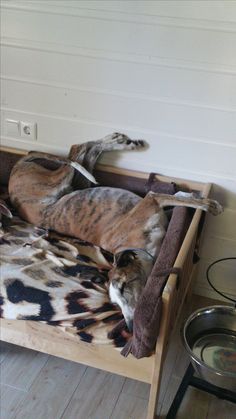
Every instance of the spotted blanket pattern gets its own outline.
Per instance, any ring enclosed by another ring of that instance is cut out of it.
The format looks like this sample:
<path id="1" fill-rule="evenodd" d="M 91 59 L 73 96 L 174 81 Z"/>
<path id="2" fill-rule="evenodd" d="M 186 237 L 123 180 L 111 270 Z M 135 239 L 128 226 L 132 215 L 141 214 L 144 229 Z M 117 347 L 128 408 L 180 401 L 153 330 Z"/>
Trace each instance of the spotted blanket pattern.
<path id="1" fill-rule="evenodd" d="M 58 327 L 63 328 L 65 332 L 72 334 L 78 339 L 90 343 L 112 345 L 116 347 L 123 347 L 130 336 L 124 331 L 113 339 L 108 339 L 107 334 L 123 317 L 118 308 L 110 303 L 106 286 L 109 271 L 114 256 L 103 249 L 80 240 L 63 236 L 53 232 L 49 232 L 35 227 L 14 216 L 11 220 L 5 219 L 0 236 L 1 288 L 0 299 L 0 314 L 3 319 L 19 319 L 39 321 Z"/>

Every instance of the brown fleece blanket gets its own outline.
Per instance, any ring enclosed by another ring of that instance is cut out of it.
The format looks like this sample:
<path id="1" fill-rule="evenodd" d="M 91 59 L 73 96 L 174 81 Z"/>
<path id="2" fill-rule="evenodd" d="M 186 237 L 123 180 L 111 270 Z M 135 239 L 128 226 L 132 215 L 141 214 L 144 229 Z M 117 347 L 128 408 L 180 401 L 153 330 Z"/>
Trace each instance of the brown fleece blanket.
<path id="1" fill-rule="evenodd" d="M 131 352 L 137 359 L 145 356 L 149 356 L 154 349 L 160 327 L 162 307 L 162 293 L 168 277 L 171 272 L 180 273 L 172 269 L 179 250 L 190 223 L 190 218 L 187 208 L 179 207 L 174 209 L 168 228 L 167 233 L 165 237 L 159 254 L 150 276 L 149 277 L 143 293 L 141 296 L 134 314 L 133 333 L 133 337 L 126 345 L 122 351 L 122 355 L 126 356 Z"/>

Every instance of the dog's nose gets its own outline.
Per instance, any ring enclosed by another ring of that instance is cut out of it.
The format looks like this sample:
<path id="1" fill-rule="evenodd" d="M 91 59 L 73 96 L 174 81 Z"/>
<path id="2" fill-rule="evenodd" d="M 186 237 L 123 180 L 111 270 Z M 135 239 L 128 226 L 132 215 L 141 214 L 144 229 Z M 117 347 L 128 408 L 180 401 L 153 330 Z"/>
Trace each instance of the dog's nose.
<path id="1" fill-rule="evenodd" d="M 127 326 L 130 333 L 131 332 L 132 334 L 133 330 L 133 320 L 128 320 L 130 321 L 126 321 Z"/>

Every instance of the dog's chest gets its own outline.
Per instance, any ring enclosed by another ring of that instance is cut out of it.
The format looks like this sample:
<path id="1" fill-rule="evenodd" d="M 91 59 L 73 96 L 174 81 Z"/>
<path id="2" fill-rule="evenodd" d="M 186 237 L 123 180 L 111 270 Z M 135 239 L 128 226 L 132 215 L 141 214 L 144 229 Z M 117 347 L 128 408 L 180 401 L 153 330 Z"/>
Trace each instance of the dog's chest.
<path id="1" fill-rule="evenodd" d="M 159 253 L 160 249 L 164 236 L 165 236 L 168 223 L 167 217 L 163 209 L 160 209 L 159 212 L 158 212 L 154 214 L 149 218 L 144 226 L 144 234 L 146 237 L 146 250 L 153 256 L 157 255 Z"/>

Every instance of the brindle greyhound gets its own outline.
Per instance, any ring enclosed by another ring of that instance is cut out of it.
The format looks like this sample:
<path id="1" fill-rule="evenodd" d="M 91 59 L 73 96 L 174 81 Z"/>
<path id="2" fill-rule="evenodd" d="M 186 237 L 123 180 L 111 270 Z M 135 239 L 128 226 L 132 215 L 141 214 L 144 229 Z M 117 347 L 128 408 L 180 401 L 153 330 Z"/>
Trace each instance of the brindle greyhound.
<path id="1" fill-rule="evenodd" d="M 100 140 L 72 146 L 68 158 L 59 158 L 48 154 L 33 152 L 19 160 L 12 170 L 9 183 L 9 192 L 12 203 L 17 209 L 22 218 L 36 225 L 85 240 L 109 250 L 115 254 L 114 268 L 110 271 L 110 281 L 109 292 L 112 301 L 117 303 L 121 308 L 127 323 L 131 324 L 135 306 L 153 265 L 153 257 L 158 254 L 167 227 L 167 219 L 163 208 L 167 206 L 184 206 L 201 209 L 216 215 L 222 212 L 222 208 L 218 202 L 208 199 L 197 199 L 190 194 L 178 193 L 173 196 L 149 192 L 143 199 L 129 191 L 110 187 L 102 187 L 90 188 L 91 182 L 96 182 L 92 175 L 97 160 L 103 151 L 128 150 L 145 147 L 145 142 L 141 140 L 133 141 L 125 135 L 119 133 L 115 133 Z"/>

